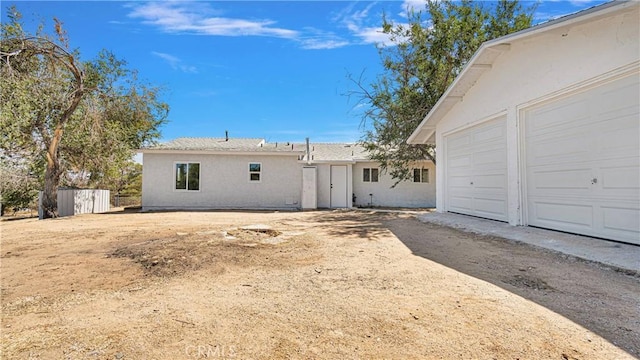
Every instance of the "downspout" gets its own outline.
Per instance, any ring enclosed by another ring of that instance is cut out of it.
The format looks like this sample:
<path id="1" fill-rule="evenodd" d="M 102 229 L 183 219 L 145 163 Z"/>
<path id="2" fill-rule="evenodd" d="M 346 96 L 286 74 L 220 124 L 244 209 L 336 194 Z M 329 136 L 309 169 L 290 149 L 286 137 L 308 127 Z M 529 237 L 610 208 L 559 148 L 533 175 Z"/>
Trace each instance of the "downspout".
<path id="1" fill-rule="evenodd" d="M 306 140 L 306 149 L 307 165 L 309 165 L 311 164 L 310 147 L 309 137 L 307 137 Z"/>

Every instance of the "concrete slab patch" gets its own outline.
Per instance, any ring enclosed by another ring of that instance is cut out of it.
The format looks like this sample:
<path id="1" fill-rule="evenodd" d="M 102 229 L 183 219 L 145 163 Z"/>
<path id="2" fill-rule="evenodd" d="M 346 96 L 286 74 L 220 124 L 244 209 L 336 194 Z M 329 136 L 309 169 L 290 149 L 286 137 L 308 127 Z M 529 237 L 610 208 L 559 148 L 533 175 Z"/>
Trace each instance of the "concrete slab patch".
<path id="1" fill-rule="evenodd" d="M 556 251 L 586 260 L 597 262 L 627 271 L 640 274 L 640 246 L 631 245 L 607 240 L 524 226 L 513 226 L 503 222 L 479 218 L 465 215 L 449 213 L 433 213 L 420 214 L 416 217 L 421 221 L 450 227 L 483 235 L 491 235 L 525 243 Z"/>

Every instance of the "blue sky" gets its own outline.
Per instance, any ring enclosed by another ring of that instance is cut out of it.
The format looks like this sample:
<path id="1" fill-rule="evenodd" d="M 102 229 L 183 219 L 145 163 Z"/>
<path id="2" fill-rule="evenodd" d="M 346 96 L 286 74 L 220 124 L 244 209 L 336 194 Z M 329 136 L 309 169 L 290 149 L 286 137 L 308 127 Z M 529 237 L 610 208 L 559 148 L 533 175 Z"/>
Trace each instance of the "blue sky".
<path id="1" fill-rule="evenodd" d="M 258 137 L 273 141 L 302 141 L 308 136 L 315 142 L 354 142 L 361 137 L 361 115 L 357 97 L 345 96 L 356 88 L 347 77 L 351 73 L 370 82 L 382 71 L 375 43 L 384 43 L 387 39 L 379 32 L 383 12 L 394 21 L 404 22 L 407 5 L 423 9 L 423 1 L 406 1 L 224 1 L 212 2 L 162 1 L 158 2 L 88 1 L 2 1 L 2 17 L 4 21 L 7 7 L 15 4 L 23 15 L 26 28 L 32 32 L 43 19 L 49 32 L 53 17 L 60 18 L 69 35 L 71 46 L 80 50 L 83 59 L 93 58 L 101 48 L 107 49 L 128 62 L 129 67 L 138 70 L 141 78 L 165 88 L 163 98 L 171 107 L 168 122 L 162 129 L 162 140 L 186 136 L 199 137 L 222 137 L 227 129 L 232 137 Z M 604 1 L 547 1 L 539 3 L 534 20 L 540 22 L 596 5 Z"/>

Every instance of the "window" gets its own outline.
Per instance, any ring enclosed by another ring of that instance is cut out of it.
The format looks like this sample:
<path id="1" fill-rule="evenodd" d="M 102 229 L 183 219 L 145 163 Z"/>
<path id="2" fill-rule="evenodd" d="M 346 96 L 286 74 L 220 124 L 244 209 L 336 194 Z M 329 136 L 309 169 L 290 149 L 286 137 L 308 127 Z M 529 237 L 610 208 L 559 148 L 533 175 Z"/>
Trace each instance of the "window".
<path id="1" fill-rule="evenodd" d="M 379 174 L 379 169 L 377 168 L 364 168 L 363 171 L 363 182 L 378 182 Z"/>
<path id="2" fill-rule="evenodd" d="M 417 182 L 428 183 L 429 181 L 429 169 L 423 169 L 413 169 L 413 182 Z"/>
<path id="3" fill-rule="evenodd" d="M 260 182 L 261 180 L 261 163 L 249 163 L 249 181 L 252 182 Z"/>
<path id="4" fill-rule="evenodd" d="M 175 182 L 175 190 L 200 191 L 199 185 L 200 173 L 199 174 L 200 163 L 176 163 Z"/>

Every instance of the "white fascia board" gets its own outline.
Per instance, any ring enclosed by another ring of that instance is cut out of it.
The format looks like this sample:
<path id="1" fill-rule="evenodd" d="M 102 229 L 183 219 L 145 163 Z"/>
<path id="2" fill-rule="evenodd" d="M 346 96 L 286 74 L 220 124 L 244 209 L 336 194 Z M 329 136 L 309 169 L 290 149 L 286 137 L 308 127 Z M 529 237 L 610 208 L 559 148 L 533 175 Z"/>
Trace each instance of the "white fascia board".
<path id="1" fill-rule="evenodd" d="M 310 165 L 317 164 L 354 164 L 357 162 L 354 160 L 311 160 Z M 307 164 L 307 163 L 306 159 L 302 160 L 299 160 L 299 163 L 302 163 Z"/>
<path id="2" fill-rule="evenodd" d="M 232 155 L 271 156 L 298 156 L 304 154 L 304 151 L 271 152 L 265 151 L 231 151 L 209 150 L 181 150 L 159 149 L 141 149 L 137 151 L 143 153 L 166 154 L 182 154 L 205 155 Z"/>

